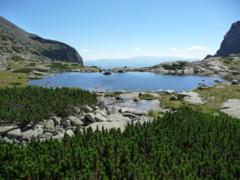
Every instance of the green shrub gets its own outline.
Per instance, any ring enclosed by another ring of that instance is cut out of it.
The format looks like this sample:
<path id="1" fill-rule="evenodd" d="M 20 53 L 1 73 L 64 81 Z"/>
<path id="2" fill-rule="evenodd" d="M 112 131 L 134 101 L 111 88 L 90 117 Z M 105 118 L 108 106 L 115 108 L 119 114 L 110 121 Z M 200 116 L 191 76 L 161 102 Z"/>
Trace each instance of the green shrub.
<path id="1" fill-rule="evenodd" d="M 60 142 L 56 140 L 52 140 L 41 143 L 33 142 L 29 145 L 17 146 L 19 145 L 0 143 L 0 177 L 7 179 L 239 179 L 240 175 L 240 121 L 222 114 L 218 117 L 186 109 L 175 113 L 167 113 L 164 117 L 147 124 L 134 126 L 129 125 L 123 133 L 118 130 L 103 131 L 94 133 L 91 129 L 83 132 L 75 131 L 75 136 L 71 138 L 67 136 Z"/>
<path id="2" fill-rule="evenodd" d="M 50 89 L 38 87 L 23 87 L 19 88 L 15 87 L 16 88 L 6 88 L 0 89 L 0 120 L 8 121 L 12 122 L 23 123 L 37 122 L 49 117 L 53 114 L 64 117 L 65 117 L 75 112 L 74 111 L 75 107 L 80 107 L 85 104 L 91 105 L 95 103 L 96 99 L 95 95 L 83 90 L 77 89 L 62 88 Z"/>

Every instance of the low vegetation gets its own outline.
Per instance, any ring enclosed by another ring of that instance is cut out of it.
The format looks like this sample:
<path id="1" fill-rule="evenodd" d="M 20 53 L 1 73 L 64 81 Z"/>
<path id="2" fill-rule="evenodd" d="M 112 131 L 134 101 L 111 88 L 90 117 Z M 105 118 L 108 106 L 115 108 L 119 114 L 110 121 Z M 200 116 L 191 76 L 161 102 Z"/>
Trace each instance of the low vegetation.
<path id="1" fill-rule="evenodd" d="M 47 118 L 52 115 L 57 115 L 63 117 L 70 115 L 75 112 L 76 107 L 81 108 L 82 105 L 92 105 L 96 103 L 96 97 L 95 95 L 83 90 L 77 89 L 62 88 L 50 89 L 38 87 L 23 87 L 19 88 L 16 87 L 12 88 L 4 88 L 0 89 L 0 121 L 6 122 L 25 123 L 32 123 L 40 121 Z"/>
<path id="2" fill-rule="evenodd" d="M 97 132 L 93 133 L 91 129 L 81 132 L 77 130 L 74 137 L 71 138 L 67 136 L 60 142 L 56 140 L 52 140 L 41 143 L 35 142 L 23 146 L 11 144 L 0 143 L 0 176 L 4 179 L 110 179 L 198 179 L 238 179 L 240 176 L 240 121 L 222 114 L 218 117 L 190 110 L 190 108 L 173 113 L 167 113 L 163 118 L 159 118 L 152 123 L 134 126 L 129 125 L 122 134 L 120 130 L 116 130 Z"/>
<path id="3" fill-rule="evenodd" d="M 167 70 L 183 70 L 184 68 L 187 64 L 187 62 L 185 61 L 179 61 L 174 63 L 168 64 L 163 64 L 162 67 Z"/>
<path id="4" fill-rule="evenodd" d="M 7 71 L 1 71 L 0 74 L 0 88 L 8 86 L 22 86 L 26 85 L 27 81 L 27 76 L 25 74 L 19 73 L 15 73 Z"/>

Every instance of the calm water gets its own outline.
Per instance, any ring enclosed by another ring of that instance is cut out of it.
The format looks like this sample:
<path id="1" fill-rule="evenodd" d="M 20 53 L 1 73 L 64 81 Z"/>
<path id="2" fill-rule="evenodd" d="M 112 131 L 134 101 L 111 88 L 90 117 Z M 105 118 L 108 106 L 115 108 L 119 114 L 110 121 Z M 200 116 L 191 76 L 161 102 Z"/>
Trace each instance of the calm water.
<path id="1" fill-rule="evenodd" d="M 47 77 L 43 79 L 37 80 L 33 80 L 29 81 L 29 85 L 36 85 L 46 87 L 78 87 L 89 90 L 95 90 L 93 89 L 115 91 L 119 90 L 134 91 L 148 91 L 161 90 L 159 89 L 165 90 L 170 89 L 178 91 L 190 90 L 198 86 L 199 83 L 203 83 L 211 86 L 215 84 L 214 80 L 224 81 L 221 77 L 211 76 L 188 76 L 166 75 L 162 75 L 153 73 L 145 72 L 137 72 L 119 73 L 115 73 L 111 75 L 104 75 L 100 73 L 84 73 L 70 72 L 68 73 L 61 73 L 57 74 L 52 77 Z"/>

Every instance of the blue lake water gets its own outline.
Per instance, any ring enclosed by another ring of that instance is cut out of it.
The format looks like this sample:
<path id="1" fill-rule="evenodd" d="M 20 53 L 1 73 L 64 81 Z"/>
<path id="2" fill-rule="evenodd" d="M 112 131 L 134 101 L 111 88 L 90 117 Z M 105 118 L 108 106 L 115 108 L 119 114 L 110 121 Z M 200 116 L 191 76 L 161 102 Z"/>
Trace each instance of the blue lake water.
<path id="1" fill-rule="evenodd" d="M 86 73 L 70 72 L 65 73 L 60 73 L 53 76 L 46 77 L 42 79 L 28 81 L 30 85 L 36 85 L 46 87 L 78 87 L 83 89 L 92 90 L 96 89 L 106 91 L 106 90 L 113 91 L 123 90 L 130 91 L 145 91 L 166 90 L 170 89 L 180 91 L 190 90 L 197 87 L 201 83 L 211 86 L 215 84 L 214 80 L 223 81 L 222 77 L 213 76 L 190 76 L 168 75 L 164 75 L 146 72 L 138 72 L 118 73 L 114 73 L 111 75 L 104 75 L 100 73 Z"/>

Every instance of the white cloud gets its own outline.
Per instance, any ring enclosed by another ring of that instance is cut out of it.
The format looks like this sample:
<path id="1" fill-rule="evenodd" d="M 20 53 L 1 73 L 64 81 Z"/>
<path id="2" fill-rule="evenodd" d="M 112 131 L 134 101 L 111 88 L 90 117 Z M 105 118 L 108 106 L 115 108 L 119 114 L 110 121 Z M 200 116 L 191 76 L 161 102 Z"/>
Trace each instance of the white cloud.
<path id="1" fill-rule="evenodd" d="M 85 48 L 83 48 L 82 51 L 86 53 L 87 52 L 89 52 L 89 49 Z"/>
<path id="2" fill-rule="evenodd" d="M 139 48 L 134 48 L 133 50 L 137 52 L 141 51 L 143 49 Z"/>
<path id="3" fill-rule="evenodd" d="M 196 46 L 192 46 L 186 49 L 189 51 L 196 51 L 201 52 L 209 50 L 208 49 L 208 48 L 203 46 L 199 46 L 195 45 Z"/>

